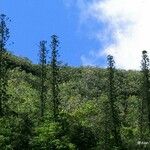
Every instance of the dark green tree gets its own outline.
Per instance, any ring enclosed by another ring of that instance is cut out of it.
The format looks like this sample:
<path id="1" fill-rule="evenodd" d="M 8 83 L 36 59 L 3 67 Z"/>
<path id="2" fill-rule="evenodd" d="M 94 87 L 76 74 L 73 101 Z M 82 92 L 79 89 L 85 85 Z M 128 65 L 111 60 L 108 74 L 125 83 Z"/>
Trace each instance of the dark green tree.
<path id="1" fill-rule="evenodd" d="M 108 98 L 110 105 L 110 117 L 111 129 L 112 139 L 113 147 L 118 147 L 116 148 L 122 149 L 122 143 L 120 129 L 120 125 L 121 125 L 119 117 L 119 112 L 116 100 L 116 96 L 115 81 L 115 77 L 114 75 L 115 71 L 114 62 L 115 64 L 113 57 L 114 56 L 108 55 L 107 59 L 108 63 Z"/>
<path id="2" fill-rule="evenodd" d="M 6 90 L 7 90 L 7 63 L 5 58 L 7 54 L 6 51 L 5 47 L 8 39 L 9 39 L 9 29 L 7 27 L 6 23 L 9 19 L 5 16 L 7 15 L 1 14 L 0 17 L 0 116 L 2 116 L 4 112 L 3 109 L 4 111 L 4 105 L 6 104 L 4 104 L 7 98 L 8 98 Z"/>
<path id="3" fill-rule="evenodd" d="M 103 124 L 104 128 L 103 137 L 103 145 L 102 146 L 104 150 L 108 150 L 112 148 L 111 145 L 112 147 L 111 142 L 111 135 L 110 134 L 111 130 L 110 125 L 111 125 L 110 114 L 110 107 L 108 99 L 107 101 L 106 99 L 104 103 L 103 101 L 103 106 L 104 104 L 103 109 Z"/>
<path id="4" fill-rule="evenodd" d="M 47 58 L 46 41 L 41 41 L 40 44 L 40 64 L 39 62 L 40 68 L 40 114 L 42 118 L 44 114 L 44 112 L 45 104 L 47 91 L 46 84 L 47 68 L 47 62 L 46 58 Z"/>
<path id="5" fill-rule="evenodd" d="M 142 74 L 141 87 L 140 98 L 141 96 L 140 107 L 140 116 L 139 120 L 140 136 L 140 141 L 144 141 L 149 139 L 147 139 L 148 137 L 148 131 L 150 134 L 150 89 L 149 72 L 149 60 L 148 56 L 147 51 L 144 50 L 142 53 L 142 57 L 141 66 L 142 72 L 141 70 Z"/>
<path id="6" fill-rule="evenodd" d="M 51 56 L 51 82 L 52 94 L 53 110 L 53 115 L 54 121 L 58 121 L 59 111 L 60 98 L 59 95 L 59 83 L 60 79 L 59 70 L 58 53 L 58 48 L 59 44 L 58 37 L 56 35 L 52 35 L 51 38 L 51 51 L 52 49 Z"/>
<path id="7" fill-rule="evenodd" d="M 30 141 L 32 137 L 32 127 L 33 125 L 31 120 L 28 114 L 21 114 L 19 119 L 19 123 L 12 128 L 12 135 L 11 140 L 12 148 L 15 150 L 20 150 L 18 149 L 27 150 L 31 149 L 31 145 Z"/>
<path id="8" fill-rule="evenodd" d="M 146 103 L 147 109 L 148 118 L 148 122 L 149 129 L 150 131 L 150 88 L 149 73 L 149 64 L 150 66 L 149 61 L 149 59 L 147 53 L 147 51 L 143 51 L 142 54 L 143 54 L 142 59 L 143 57 L 142 62 L 142 66 L 143 80 L 143 91 L 142 89 L 143 97 L 143 101 L 147 102 Z"/>
<path id="9" fill-rule="evenodd" d="M 75 125 L 69 133 L 70 138 L 72 143 L 75 144 L 77 149 L 80 150 L 90 150 L 94 148 L 95 147 L 96 147 L 98 140 L 98 138 L 96 134 L 92 131 L 90 127 L 86 127 L 80 124 L 76 124 L 78 125 Z"/>

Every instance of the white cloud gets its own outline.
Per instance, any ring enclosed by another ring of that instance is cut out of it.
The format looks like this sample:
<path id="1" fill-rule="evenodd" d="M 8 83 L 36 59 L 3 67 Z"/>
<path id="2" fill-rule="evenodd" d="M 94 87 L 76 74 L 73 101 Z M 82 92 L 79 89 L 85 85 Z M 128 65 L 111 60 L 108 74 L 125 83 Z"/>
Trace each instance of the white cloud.
<path id="1" fill-rule="evenodd" d="M 99 51 L 99 57 L 102 55 L 106 55 L 110 54 L 114 56 L 115 61 L 117 67 L 125 69 L 140 69 L 141 53 L 142 50 L 147 50 L 150 54 L 150 16 L 149 18 L 150 10 L 150 0 L 94 0 L 90 2 L 86 2 L 82 0 L 82 2 L 86 3 L 86 8 L 82 9 L 82 14 L 86 15 L 86 19 L 90 21 L 90 17 L 96 19 L 98 23 L 102 23 L 106 25 L 105 26 L 102 32 L 100 28 L 95 35 L 99 41 L 103 44 L 104 49 Z M 84 62 L 82 63 L 85 63 L 86 58 L 84 55 Z M 88 62 L 90 62 L 90 59 L 88 58 Z M 105 41 L 109 41 L 110 42 L 105 42 Z M 82 55 L 82 59 L 83 61 L 83 57 Z"/>
<path id="2" fill-rule="evenodd" d="M 95 66 L 94 60 L 92 59 L 90 58 L 92 57 L 89 58 L 83 55 L 81 57 L 82 64 L 85 66 Z"/>
<path id="3" fill-rule="evenodd" d="M 89 57 L 87 57 L 84 55 L 81 56 L 81 60 L 83 65 L 86 66 L 94 66 L 98 65 L 95 63 L 99 56 L 100 55 L 96 55 L 98 54 L 94 51 L 92 49 L 89 53 Z"/>

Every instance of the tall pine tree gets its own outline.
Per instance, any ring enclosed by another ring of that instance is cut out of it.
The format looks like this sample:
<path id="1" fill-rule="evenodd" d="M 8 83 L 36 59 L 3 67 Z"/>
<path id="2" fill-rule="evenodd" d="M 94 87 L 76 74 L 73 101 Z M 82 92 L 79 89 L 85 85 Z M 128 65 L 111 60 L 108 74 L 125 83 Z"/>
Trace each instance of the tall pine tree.
<path id="1" fill-rule="evenodd" d="M 51 80 L 52 94 L 53 110 L 53 117 L 54 121 L 58 121 L 59 113 L 59 106 L 60 102 L 59 91 L 59 70 L 58 55 L 58 48 L 59 44 L 58 37 L 56 35 L 52 35 L 51 38 L 51 51 L 52 49 L 51 56 Z"/>
<path id="2" fill-rule="evenodd" d="M 39 62 L 40 66 L 40 114 L 42 118 L 44 115 L 45 104 L 47 91 L 46 84 L 47 68 L 47 62 L 46 58 L 47 58 L 46 41 L 41 41 L 40 44 L 40 64 Z"/>
<path id="3" fill-rule="evenodd" d="M 103 124 L 104 128 L 103 137 L 103 149 L 106 150 L 110 150 L 112 146 L 111 143 L 111 136 L 110 133 L 111 131 L 110 124 L 111 126 L 110 113 L 111 115 L 110 110 L 110 105 L 108 104 L 110 104 L 108 100 L 108 97 L 103 103 Z"/>
<path id="4" fill-rule="evenodd" d="M 150 89 L 149 72 L 149 60 L 148 56 L 147 51 L 144 50 L 142 53 L 142 59 L 141 64 L 142 72 L 141 89 L 140 96 L 141 94 L 140 113 L 139 123 L 140 133 L 140 141 L 144 141 L 148 140 L 148 136 L 150 133 Z"/>
<path id="5" fill-rule="evenodd" d="M 6 63 L 5 59 L 7 53 L 6 52 L 6 48 L 5 50 L 6 43 L 9 38 L 9 29 L 7 28 L 6 21 L 10 20 L 3 14 L 1 14 L 0 17 L 0 116 L 2 116 L 4 112 L 5 101 L 6 101 L 8 97 L 7 96 L 7 91 L 6 93 L 7 87 L 7 61 Z"/>
<path id="6" fill-rule="evenodd" d="M 120 149 L 124 148 L 122 146 L 122 144 L 120 129 L 120 125 L 121 125 L 118 112 L 119 112 L 118 109 L 116 102 L 116 98 L 115 81 L 114 75 L 115 71 L 114 62 L 113 56 L 109 55 L 108 55 L 107 59 L 108 63 L 108 96 L 110 107 L 110 115 L 111 131 L 113 143 L 113 146 L 118 148 Z"/>

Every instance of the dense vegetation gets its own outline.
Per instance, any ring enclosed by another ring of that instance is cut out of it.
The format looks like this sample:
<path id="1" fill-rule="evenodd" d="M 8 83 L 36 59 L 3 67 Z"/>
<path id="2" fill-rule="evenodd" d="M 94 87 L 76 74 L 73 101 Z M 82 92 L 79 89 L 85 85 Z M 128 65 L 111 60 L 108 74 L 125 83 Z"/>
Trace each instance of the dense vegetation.
<path id="1" fill-rule="evenodd" d="M 41 41 L 39 45 L 40 56 L 38 65 L 33 64 L 28 60 L 14 56 L 7 51 L 5 47 L 9 33 L 5 21 L 7 16 L 1 15 L 0 34 L 0 88 L 0 150 L 7 150 L 77 150 L 121 150 L 125 149 L 134 150 L 150 149 L 150 95 L 149 72 L 149 61 L 146 50 L 142 54 L 141 71 L 128 71 L 115 69 L 115 64 L 112 56 L 108 56 L 108 68 L 104 69 L 96 67 L 71 67 L 58 62 L 58 53 L 59 41 L 57 36 L 53 35 L 51 38 L 51 54 L 48 53 L 46 49 L 46 41 Z"/>

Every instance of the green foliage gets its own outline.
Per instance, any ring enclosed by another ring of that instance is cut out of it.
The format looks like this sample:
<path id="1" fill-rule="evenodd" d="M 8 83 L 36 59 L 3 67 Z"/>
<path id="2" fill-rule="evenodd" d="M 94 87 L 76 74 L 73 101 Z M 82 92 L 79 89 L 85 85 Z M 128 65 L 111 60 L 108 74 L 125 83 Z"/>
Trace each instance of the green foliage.
<path id="1" fill-rule="evenodd" d="M 31 141 L 32 135 L 32 122 L 28 115 L 26 114 L 22 114 L 16 125 L 12 128 L 12 134 L 11 143 L 14 150 L 23 149 L 21 150 L 26 150 L 31 148 L 30 139 Z"/>
<path id="2" fill-rule="evenodd" d="M 39 117 L 40 115 L 40 90 L 36 87 L 40 85 L 38 81 L 39 77 L 27 73 L 19 68 L 11 69 L 7 72 L 9 78 L 8 83 L 7 93 L 9 96 L 9 101 L 5 104 L 9 105 L 10 117 L 2 118 L 1 123 L 1 134 L 0 132 L 1 149 L 14 149 L 18 146 L 22 147 L 23 143 L 28 142 L 28 146 L 32 149 L 67 149 L 71 150 L 80 149 L 116 149 L 113 146 L 113 137 L 111 133 L 110 110 L 109 98 L 107 92 L 108 79 L 107 78 L 107 72 L 105 69 L 93 68 L 60 68 L 60 74 L 63 80 L 59 84 L 61 101 L 60 106 L 60 111 L 57 124 L 53 122 L 53 111 L 52 107 L 51 86 L 48 81 L 46 84 L 48 89 L 48 94 L 45 103 L 45 115 L 42 122 Z M 123 143 L 127 147 L 131 149 L 136 149 L 139 135 L 138 120 L 139 122 L 139 105 L 140 97 L 138 96 L 141 76 L 140 72 L 118 70 L 114 72 L 116 95 L 117 95 L 115 105 L 117 105 L 119 110 L 119 116 L 122 122 L 120 132 Z M 22 114 L 28 114 L 29 119 L 29 123 L 26 123 Z M 127 107 L 125 112 L 124 96 L 124 91 L 127 92 L 126 102 Z M 23 135 L 27 127 L 28 131 L 25 137 Z M 25 129 L 24 124 L 28 124 Z M 73 78 L 70 74 L 73 74 Z M 23 141 L 19 139 L 24 139 Z"/>
<path id="3" fill-rule="evenodd" d="M 46 121 L 48 122 L 41 123 L 38 127 L 35 128 L 35 133 L 34 133 L 35 135 L 32 141 L 33 148 L 36 149 L 40 149 L 38 148 L 45 150 L 45 149 L 49 149 L 66 150 L 75 150 L 75 146 L 71 143 L 70 142 L 68 137 L 64 135 L 63 136 L 63 131 L 61 127 L 58 123 L 54 123 L 50 122 Z"/>
<path id="4" fill-rule="evenodd" d="M 39 91 L 36 90 L 38 89 L 33 88 L 33 87 L 30 82 L 29 84 L 26 80 L 26 73 L 24 72 L 20 72 L 19 69 L 15 68 L 17 69 L 11 70 L 9 72 L 8 91 L 8 95 L 10 95 L 9 102 L 8 100 L 7 104 L 11 110 L 15 111 L 15 112 L 20 114 L 25 113 L 30 114 L 30 116 L 33 116 L 38 113 L 39 109 Z M 30 74 L 28 74 L 28 77 L 29 79 L 34 81 L 38 79 L 34 77 Z"/>
<path id="5" fill-rule="evenodd" d="M 3 150 L 8 149 L 8 150 L 12 148 L 11 143 L 11 138 L 12 124 L 12 118 L 1 117 L 0 120 L 0 128 L 1 126 L 0 131 L 0 148 Z"/>
<path id="6" fill-rule="evenodd" d="M 7 61 L 7 67 L 13 69 L 17 67 L 21 69 L 20 70 L 27 72 L 25 73 L 30 73 L 36 76 L 39 76 L 40 74 L 40 67 L 36 64 L 32 64 L 32 62 L 25 58 L 19 57 L 16 56 L 11 54 L 12 53 L 7 53 L 7 57 L 4 57 L 4 60 Z"/>

